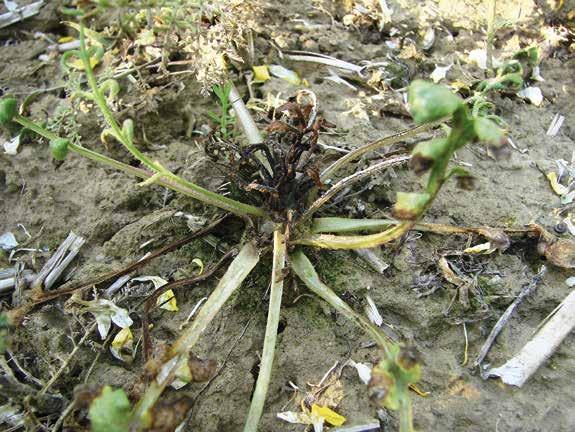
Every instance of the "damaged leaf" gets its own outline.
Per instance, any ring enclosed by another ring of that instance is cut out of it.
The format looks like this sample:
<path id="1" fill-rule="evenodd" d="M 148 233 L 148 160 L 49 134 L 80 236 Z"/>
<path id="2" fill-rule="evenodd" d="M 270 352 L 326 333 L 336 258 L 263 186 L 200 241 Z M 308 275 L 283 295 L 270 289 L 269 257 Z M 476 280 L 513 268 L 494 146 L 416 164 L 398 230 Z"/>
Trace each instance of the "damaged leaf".
<path id="1" fill-rule="evenodd" d="M 529 100 L 532 104 L 538 107 L 543 103 L 543 95 L 541 89 L 537 87 L 528 87 L 516 93 L 521 98 Z"/>
<path id="2" fill-rule="evenodd" d="M 176 312 L 179 310 L 174 292 L 170 289 L 161 294 L 158 298 L 156 304 L 161 308 L 169 311 Z"/>
<path id="3" fill-rule="evenodd" d="M 100 299 L 87 302 L 81 301 L 79 302 L 87 307 L 85 311 L 92 313 L 95 317 L 100 335 L 102 339 L 105 339 L 111 327 L 112 322 L 122 328 L 130 327 L 133 323 L 126 309 L 121 308 L 115 305 L 112 301 L 104 299 Z"/>
<path id="4" fill-rule="evenodd" d="M 393 213 L 394 217 L 404 220 L 415 220 L 424 210 L 431 197 L 428 193 L 415 193 L 397 192 L 397 201 L 393 209 Z"/>
<path id="5" fill-rule="evenodd" d="M 412 152 L 412 158 L 410 164 L 416 173 L 417 174 L 421 174 L 429 170 L 433 165 L 435 161 L 444 157 L 445 153 L 449 150 L 448 145 L 448 140 L 445 138 L 439 138 L 417 144 Z"/>

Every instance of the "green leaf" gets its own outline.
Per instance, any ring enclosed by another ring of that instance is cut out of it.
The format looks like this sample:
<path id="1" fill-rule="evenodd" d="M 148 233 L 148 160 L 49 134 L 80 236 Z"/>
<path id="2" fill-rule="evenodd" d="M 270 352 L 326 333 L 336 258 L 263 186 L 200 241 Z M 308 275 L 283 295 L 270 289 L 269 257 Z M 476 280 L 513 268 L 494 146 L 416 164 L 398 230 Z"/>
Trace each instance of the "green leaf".
<path id="1" fill-rule="evenodd" d="M 69 140 L 62 138 L 57 138 L 50 141 L 49 145 L 53 158 L 59 161 L 61 161 L 65 159 L 68 153 L 68 147 L 70 143 Z"/>
<path id="2" fill-rule="evenodd" d="M 11 123 L 14 117 L 17 113 L 17 103 L 16 99 L 12 98 L 4 98 L 0 100 L 0 125 L 7 125 Z"/>
<path id="3" fill-rule="evenodd" d="M 131 408 L 130 403 L 123 389 L 114 390 L 109 386 L 105 386 L 102 390 L 101 395 L 94 399 L 90 406 L 88 415 L 91 422 L 91 430 L 94 432 L 128 432 L 131 418 Z"/>
<path id="4" fill-rule="evenodd" d="M 435 121 L 453 114 L 462 104 L 461 99 L 450 91 L 447 87 L 430 83 L 422 80 L 416 80 L 409 86 L 408 93 L 408 99 L 410 111 L 417 124 Z"/>
<path id="5" fill-rule="evenodd" d="M 482 117 L 478 117 L 473 120 L 474 124 L 474 130 L 477 137 L 480 141 L 483 141 L 494 147 L 499 147 L 503 145 L 505 141 L 505 136 L 502 130 L 492 121 L 486 118 Z"/>
<path id="6" fill-rule="evenodd" d="M 393 209 L 393 213 L 394 217 L 404 220 L 415 220 L 421 215 L 425 208 L 431 197 L 429 193 L 413 193 L 397 192 L 397 201 Z"/>
<path id="7" fill-rule="evenodd" d="M 540 59 L 540 54 L 539 50 L 537 46 L 531 46 L 518 51 L 513 55 L 513 58 L 518 60 L 525 59 L 530 66 L 535 66 L 539 63 Z"/>
<path id="8" fill-rule="evenodd" d="M 206 114 L 207 116 L 215 122 L 218 123 L 220 123 L 220 115 L 219 117 L 216 113 L 209 111 Z"/>
<path id="9" fill-rule="evenodd" d="M 410 163 L 415 172 L 418 174 L 425 172 L 431 168 L 436 161 L 445 157 L 449 152 L 449 141 L 445 138 L 440 138 L 420 143 L 412 150 L 412 159 Z"/>

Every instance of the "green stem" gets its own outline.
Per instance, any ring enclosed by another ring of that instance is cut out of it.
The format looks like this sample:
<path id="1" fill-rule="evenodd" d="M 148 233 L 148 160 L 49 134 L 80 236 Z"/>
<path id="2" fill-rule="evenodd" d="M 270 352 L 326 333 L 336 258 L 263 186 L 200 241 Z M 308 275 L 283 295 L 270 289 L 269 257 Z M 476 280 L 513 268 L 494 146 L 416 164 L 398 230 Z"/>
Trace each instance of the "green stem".
<path id="1" fill-rule="evenodd" d="M 84 31 L 84 25 L 80 26 L 80 56 L 83 63 L 88 84 L 91 90 L 94 101 L 97 105 L 102 113 L 106 122 L 112 129 L 116 138 L 121 142 L 132 155 L 150 169 L 156 172 L 161 172 L 165 170 L 162 167 L 151 160 L 134 145 L 131 139 L 125 135 L 122 129 L 115 119 L 100 89 L 90 62 L 90 57 L 87 51 L 86 47 Z"/>
<path id="2" fill-rule="evenodd" d="M 154 181 L 159 185 L 191 197 L 209 205 L 212 205 L 240 216 L 250 215 L 260 217 L 266 216 L 264 210 L 257 207 L 242 203 L 215 193 L 189 182 L 173 182 L 171 177 L 168 179 L 160 178 Z M 151 178 L 153 174 L 139 168 L 133 167 L 81 146 L 71 143 L 69 143 L 69 149 L 86 158 L 135 176 L 145 179 Z M 59 138 L 57 135 L 39 126 L 35 123 L 20 115 L 16 115 L 13 120 L 24 127 L 49 140 L 53 140 Z"/>
<path id="3" fill-rule="evenodd" d="M 217 206 L 230 211 L 234 208 L 233 212 L 237 214 L 250 214 L 258 216 L 264 216 L 263 210 L 257 209 L 255 214 L 253 211 L 256 207 L 249 206 L 230 199 L 205 189 L 172 173 L 157 162 L 151 160 L 135 146 L 131 138 L 126 135 L 114 117 L 100 89 L 96 78 L 90 63 L 90 57 L 86 48 L 84 32 L 84 26 L 80 27 L 80 56 L 83 63 L 88 84 L 92 92 L 93 98 L 103 115 L 106 122 L 113 132 L 117 140 L 137 159 L 150 170 L 160 174 L 159 179 L 155 180 L 156 182 L 163 177 L 169 180 L 195 192 L 196 198 L 208 204 Z"/>
<path id="4" fill-rule="evenodd" d="M 286 245 L 284 236 L 278 229 L 274 233 L 274 247 L 269 306 L 265 335 L 264 344 L 260 365 L 260 369 L 246 422 L 244 428 L 244 432 L 256 432 L 262 413 L 271 377 L 279 321 L 283 287 L 284 270 L 286 258 Z"/>
<path id="5" fill-rule="evenodd" d="M 314 267 L 305 254 L 301 251 L 298 251 L 290 257 L 291 267 L 297 275 L 306 285 L 310 290 L 328 303 L 348 319 L 353 322 L 369 334 L 382 348 L 386 349 L 393 341 L 378 328 L 373 325 L 367 318 L 357 313 L 348 305 L 332 290 L 321 281 Z"/>
<path id="6" fill-rule="evenodd" d="M 413 432 L 413 416 L 411 399 L 405 390 L 403 396 L 399 398 L 400 402 L 399 412 L 400 420 L 400 432 Z"/>

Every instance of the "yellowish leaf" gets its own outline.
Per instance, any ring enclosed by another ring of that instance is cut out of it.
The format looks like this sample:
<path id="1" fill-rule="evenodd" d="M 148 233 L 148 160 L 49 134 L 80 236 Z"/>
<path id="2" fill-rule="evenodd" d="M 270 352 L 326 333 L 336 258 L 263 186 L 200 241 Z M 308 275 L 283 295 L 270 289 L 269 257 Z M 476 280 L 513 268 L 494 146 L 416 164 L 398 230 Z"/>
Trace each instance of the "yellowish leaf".
<path id="1" fill-rule="evenodd" d="M 114 338 L 111 344 L 110 350 L 114 357 L 120 360 L 128 362 L 131 361 L 131 357 L 128 354 L 127 356 L 122 354 L 122 349 L 132 354 L 133 348 L 133 335 L 129 327 L 125 327 L 120 330 Z"/>
<path id="2" fill-rule="evenodd" d="M 256 83 L 262 83 L 270 79 L 271 79 L 267 65 L 263 65 L 259 66 L 253 66 L 254 75 L 254 79 L 253 82 Z"/>
<path id="3" fill-rule="evenodd" d="M 312 413 L 323 418 L 328 423 L 334 426 L 341 426 L 346 420 L 346 418 L 327 407 L 316 405 L 318 404 L 312 404 Z"/>
<path id="4" fill-rule="evenodd" d="M 562 185 L 558 182 L 557 174 L 555 172 L 551 172 L 547 174 L 547 179 L 548 179 L 553 190 L 557 195 L 561 196 L 566 194 L 570 191 L 569 190 L 566 186 Z"/>
<path id="5" fill-rule="evenodd" d="M 170 311 L 174 312 L 179 310 L 175 296 L 174 292 L 172 290 L 168 290 L 158 297 L 157 301 L 157 305 L 161 305 L 160 308 Z"/>
<path id="6" fill-rule="evenodd" d="M 67 43 L 72 41 L 75 39 L 71 36 L 66 36 L 58 39 L 58 43 L 61 44 Z"/>
<path id="7" fill-rule="evenodd" d="M 85 69 L 83 61 L 79 58 L 74 59 L 67 62 L 67 65 L 72 68 L 81 71 Z M 91 68 L 94 68 L 99 62 L 98 58 L 90 57 L 90 64 Z"/>

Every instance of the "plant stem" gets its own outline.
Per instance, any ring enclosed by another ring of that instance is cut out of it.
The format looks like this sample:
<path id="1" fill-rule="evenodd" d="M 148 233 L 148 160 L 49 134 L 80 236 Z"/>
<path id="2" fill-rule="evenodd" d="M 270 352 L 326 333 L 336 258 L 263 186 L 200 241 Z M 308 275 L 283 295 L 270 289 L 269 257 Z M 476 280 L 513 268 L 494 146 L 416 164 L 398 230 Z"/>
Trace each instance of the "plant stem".
<path id="1" fill-rule="evenodd" d="M 380 233 L 376 234 L 360 236 L 339 236 L 327 234 L 318 234 L 294 240 L 292 243 L 330 249 L 358 249 L 375 247 L 392 241 L 400 237 L 407 232 L 414 226 L 413 222 L 403 221 L 397 225 Z"/>
<path id="2" fill-rule="evenodd" d="M 332 290 L 320 280 L 318 274 L 310 261 L 302 251 L 298 251 L 290 257 L 291 267 L 297 275 L 306 285 L 313 292 L 332 306 L 340 313 L 353 322 L 365 331 L 384 349 L 394 342 L 379 329 L 363 316 L 357 313 L 348 305 Z"/>
<path id="3" fill-rule="evenodd" d="M 250 215 L 260 217 L 266 216 L 264 210 L 251 205 L 242 203 L 215 193 L 196 185 L 193 188 L 186 185 L 179 184 L 167 179 L 161 178 L 154 181 L 159 185 L 191 197 L 209 205 L 212 205 L 240 216 Z M 122 171 L 128 174 L 136 176 L 140 178 L 147 179 L 151 178 L 153 174 L 139 168 L 128 165 L 91 150 L 76 144 L 70 143 L 68 148 L 73 151 L 84 157 L 102 164 Z M 59 138 L 57 135 L 39 126 L 33 122 L 22 116 L 16 115 L 13 120 L 24 127 L 49 140 L 53 140 Z"/>
<path id="4" fill-rule="evenodd" d="M 259 261 L 259 253 L 253 243 L 247 243 L 242 248 L 237 256 L 232 262 L 214 290 L 197 314 L 191 326 L 188 327 L 170 349 L 168 361 L 164 363 L 164 368 L 168 364 L 172 365 L 161 380 L 157 376 L 152 382 L 134 409 L 133 418 L 133 425 L 137 431 L 149 423 L 150 410 L 158 400 L 165 388 L 170 384 L 181 361 L 186 360 L 189 353 L 201 335 L 228 299 L 241 285 L 243 281 Z"/>
<path id="5" fill-rule="evenodd" d="M 231 86 L 229 96 L 229 100 L 236 114 L 238 120 L 249 144 L 252 145 L 263 143 L 263 138 L 252 116 L 244 103 L 242 98 L 234 84 L 230 80 Z M 273 172 L 269 162 L 259 149 L 255 152 L 255 156 L 262 164 L 271 176 Z"/>
<path id="6" fill-rule="evenodd" d="M 408 394 L 404 394 L 404 396 L 399 398 L 400 402 L 399 412 L 400 422 L 400 432 L 413 432 L 413 416 L 411 399 Z M 407 390 L 404 391 L 407 393 Z"/>
<path id="7" fill-rule="evenodd" d="M 83 63 L 88 84 L 92 92 L 93 99 L 102 113 L 106 122 L 113 131 L 115 136 L 126 148 L 132 155 L 150 169 L 156 172 L 162 172 L 162 167 L 152 161 L 134 145 L 131 138 L 125 135 L 123 130 L 116 121 L 99 87 L 90 62 L 90 57 L 87 51 L 86 47 L 84 31 L 84 25 L 80 26 L 80 56 Z"/>
<path id="8" fill-rule="evenodd" d="M 137 159 L 149 169 L 159 174 L 158 178 L 153 180 L 158 183 L 160 179 L 165 178 L 195 192 L 196 198 L 208 204 L 224 208 L 222 205 L 227 206 L 226 210 L 231 211 L 230 207 L 236 207 L 235 214 L 254 214 L 246 211 L 245 205 L 207 190 L 172 173 L 157 162 L 151 160 L 135 146 L 130 136 L 124 132 L 114 117 L 99 86 L 90 63 L 90 57 L 86 47 L 84 33 L 84 26 L 80 27 L 80 56 L 83 63 L 86 75 L 87 81 L 92 92 L 93 99 L 99 108 L 117 140 Z M 263 210 L 260 215 L 263 215 Z"/>
<path id="9" fill-rule="evenodd" d="M 229 99 L 244 133 L 249 144 L 260 144 L 263 142 L 263 138 L 245 104 L 235 85 L 231 82 L 231 88 L 229 94 Z"/>
<path id="10" fill-rule="evenodd" d="M 374 173 L 384 169 L 398 165 L 411 159 L 410 154 L 405 156 L 400 156 L 393 158 L 384 161 L 357 172 L 339 181 L 313 203 L 304 214 L 299 221 L 306 221 L 326 203 L 331 199 L 339 192 L 343 189 L 361 180 L 366 177 L 370 176 Z"/>
<path id="11" fill-rule="evenodd" d="M 191 326 L 187 328 L 170 349 L 171 356 L 189 352 L 199 338 L 201 334 L 212 320 L 228 299 L 240 286 L 243 281 L 259 261 L 259 253 L 254 244 L 250 242 L 244 245 L 236 258 L 233 260 L 228 269 L 214 290 L 198 312 Z"/>
<path id="12" fill-rule="evenodd" d="M 246 422 L 244 428 L 244 432 L 256 432 L 258 424 L 262 414 L 271 376 L 279 321 L 283 287 L 284 270 L 286 258 L 286 245 L 284 236 L 278 229 L 274 233 L 274 247 L 269 306 L 265 335 L 264 344 L 260 365 L 260 369 Z"/>
<path id="13" fill-rule="evenodd" d="M 439 125 L 449 119 L 445 118 L 438 121 L 424 124 L 408 129 L 403 130 L 397 133 L 365 145 L 347 154 L 336 161 L 322 172 L 320 179 L 324 181 L 330 178 L 334 173 L 345 165 L 359 158 L 365 154 L 393 144 L 395 144 L 417 135 L 434 127 Z"/>

